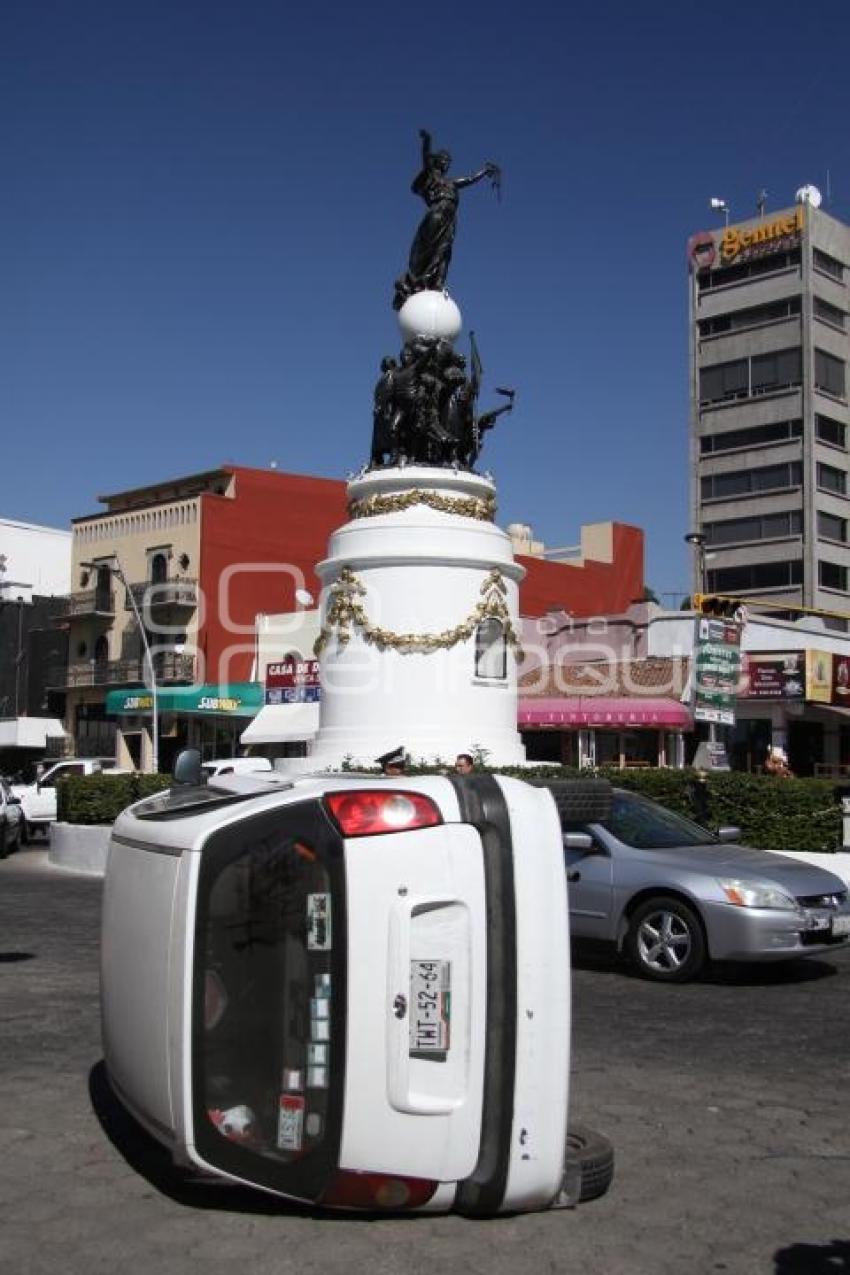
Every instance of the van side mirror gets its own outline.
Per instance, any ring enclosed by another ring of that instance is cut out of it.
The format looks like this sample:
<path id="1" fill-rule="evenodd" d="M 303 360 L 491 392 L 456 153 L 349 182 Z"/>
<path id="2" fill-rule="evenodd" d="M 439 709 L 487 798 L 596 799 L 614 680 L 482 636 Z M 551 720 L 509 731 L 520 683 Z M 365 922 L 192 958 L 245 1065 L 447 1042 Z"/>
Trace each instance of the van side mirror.
<path id="1" fill-rule="evenodd" d="M 173 770 L 173 777 L 175 785 L 186 785 L 199 786 L 203 781 L 202 760 L 200 751 L 196 749 L 185 749 L 177 755 Z"/>
<path id="2" fill-rule="evenodd" d="M 736 843 L 740 841 L 741 835 L 741 831 L 739 827 L 730 825 L 718 828 L 717 832 L 717 836 L 720 842 L 725 843 Z"/>

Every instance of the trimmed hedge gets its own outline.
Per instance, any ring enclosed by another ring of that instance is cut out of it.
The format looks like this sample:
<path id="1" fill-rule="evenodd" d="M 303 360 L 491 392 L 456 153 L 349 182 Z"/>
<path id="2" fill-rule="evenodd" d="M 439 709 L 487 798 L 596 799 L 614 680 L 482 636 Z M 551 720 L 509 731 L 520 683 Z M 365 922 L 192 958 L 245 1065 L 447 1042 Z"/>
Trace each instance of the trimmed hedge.
<path id="1" fill-rule="evenodd" d="M 741 828 L 741 843 L 769 850 L 798 850 L 820 852 L 834 852 L 842 848 L 842 815 L 834 781 L 809 778 L 787 779 L 772 776 L 730 772 L 709 775 L 707 779 L 708 816 L 704 824 L 712 829 L 732 825 Z M 614 786 L 637 792 L 673 811 L 700 822 L 691 800 L 689 791 L 697 773 L 691 769 L 631 769 L 605 768 L 582 770 L 552 765 L 499 768 L 499 772 L 532 782 L 539 778 L 599 777 L 609 779 Z M 446 767 L 417 767 L 409 767 L 409 773 L 446 773 Z M 477 770 L 483 773 L 492 768 L 479 766 Z"/>
<path id="2" fill-rule="evenodd" d="M 842 845 L 842 812 L 833 781 L 813 779 L 791 779 L 731 772 L 707 777 L 708 826 L 737 825 L 744 843 L 774 850 L 837 851 Z M 133 773 L 118 775 L 103 774 L 68 778 L 57 784 L 58 820 L 80 824 L 111 824 L 126 805 L 172 785 L 170 775 Z M 501 768 L 499 772 L 532 782 L 536 779 L 598 776 L 609 779 L 615 786 L 635 791 L 680 814 L 696 817 L 688 792 L 696 774 L 693 770 L 654 769 L 578 771 L 560 766 Z M 446 767 L 411 767 L 409 773 L 445 773 Z"/>
<path id="3" fill-rule="evenodd" d="M 71 776 L 57 782 L 57 817 L 59 821 L 87 825 L 111 825 L 122 811 L 135 801 L 171 786 L 172 780 L 170 775 L 134 772 L 126 774 L 112 774 L 104 772 L 87 776 Z"/>

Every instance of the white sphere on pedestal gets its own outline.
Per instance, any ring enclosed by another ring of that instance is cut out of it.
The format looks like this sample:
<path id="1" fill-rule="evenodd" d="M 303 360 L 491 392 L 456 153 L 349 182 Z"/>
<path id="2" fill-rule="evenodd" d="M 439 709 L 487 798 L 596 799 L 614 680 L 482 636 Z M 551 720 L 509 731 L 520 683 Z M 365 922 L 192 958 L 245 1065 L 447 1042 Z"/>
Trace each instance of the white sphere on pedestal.
<path id="1" fill-rule="evenodd" d="M 426 290 L 412 294 L 398 312 L 398 318 L 405 342 L 420 337 L 436 339 L 441 338 L 453 342 L 461 332 L 462 318 L 459 308 L 447 293 L 442 291 Z"/>

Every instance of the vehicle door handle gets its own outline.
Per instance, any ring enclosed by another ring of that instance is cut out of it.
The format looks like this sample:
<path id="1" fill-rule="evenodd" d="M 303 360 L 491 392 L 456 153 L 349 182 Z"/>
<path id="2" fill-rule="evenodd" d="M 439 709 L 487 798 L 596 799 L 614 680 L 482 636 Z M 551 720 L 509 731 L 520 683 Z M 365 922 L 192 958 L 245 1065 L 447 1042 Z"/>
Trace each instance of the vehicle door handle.
<path id="1" fill-rule="evenodd" d="M 581 878 L 581 872 L 577 869 L 567 873 L 567 879 L 568 883 L 573 883 L 579 881 Z"/>

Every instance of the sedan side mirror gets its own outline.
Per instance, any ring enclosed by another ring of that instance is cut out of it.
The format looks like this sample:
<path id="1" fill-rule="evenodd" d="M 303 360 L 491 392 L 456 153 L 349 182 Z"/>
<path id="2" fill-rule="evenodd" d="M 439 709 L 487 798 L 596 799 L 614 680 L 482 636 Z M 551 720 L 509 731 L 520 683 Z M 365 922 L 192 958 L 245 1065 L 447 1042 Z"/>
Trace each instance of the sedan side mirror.
<path id="1" fill-rule="evenodd" d="M 588 833 L 575 831 L 563 832 L 562 838 L 564 849 L 569 849 L 590 852 L 594 850 L 594 844 L 592 836 Z"/>
<path id="2" fill-rule="evenodd" d="M 736 843 L 740 841 L 741 835 L 741 831 L 739 827 L 730 825 L 718 828 L 717 832 L 717 836 L 720 841 L 724 843 Z"/>

